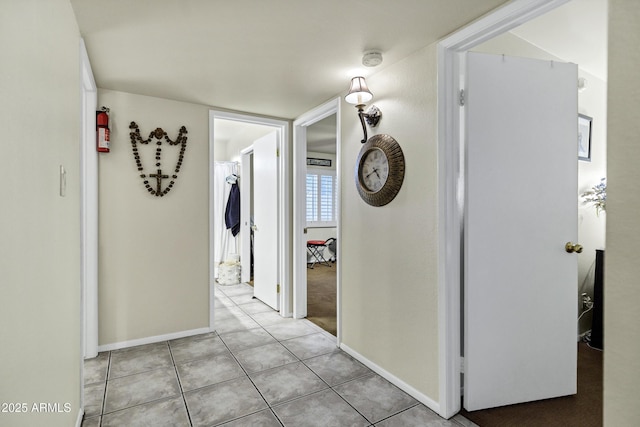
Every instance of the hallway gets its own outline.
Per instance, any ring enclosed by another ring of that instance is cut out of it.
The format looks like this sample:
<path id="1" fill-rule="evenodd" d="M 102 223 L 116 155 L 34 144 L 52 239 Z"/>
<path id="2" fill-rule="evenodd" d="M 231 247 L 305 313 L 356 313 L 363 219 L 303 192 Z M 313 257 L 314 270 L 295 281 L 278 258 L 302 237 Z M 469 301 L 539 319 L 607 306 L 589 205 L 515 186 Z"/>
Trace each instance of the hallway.
<path id="1" fill-rule="evenodd" d="M 476 425 L 458 415 L 448 422 L 336 347 L 335 338 L 307 320 L 285 319 L 262 303 L 252 298 L 253 289 L 247 285 L 216 286 L 217 332 L 136 347 L 100 353 L 98 357 L 85 362 L 85 414 L 84 427 L 153 425 L 180 426 L 343 426 L 409 426 L 468 427 Z"/>

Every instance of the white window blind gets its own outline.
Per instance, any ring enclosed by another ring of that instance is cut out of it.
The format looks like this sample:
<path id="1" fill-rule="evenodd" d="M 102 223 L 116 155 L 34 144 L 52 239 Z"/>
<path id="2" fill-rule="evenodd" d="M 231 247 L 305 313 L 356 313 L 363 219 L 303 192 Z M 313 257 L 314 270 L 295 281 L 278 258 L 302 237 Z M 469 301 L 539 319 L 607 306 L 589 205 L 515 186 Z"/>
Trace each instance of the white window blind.
<path id="1" fill-rule="evenodd" d="M 335 171 L 324 171 L 308 170 L 306 177 L 306 214 L 307 226 L 336 226 L 337 187 Z"/>
<path id="2" fill-rule="evenodd" d="M 306 218 L 308 223 L 311 222 L 318 221 L 318 187 L 317 183 L 318 179 L 318 175 L 312 174 L 306 174 Z"/>

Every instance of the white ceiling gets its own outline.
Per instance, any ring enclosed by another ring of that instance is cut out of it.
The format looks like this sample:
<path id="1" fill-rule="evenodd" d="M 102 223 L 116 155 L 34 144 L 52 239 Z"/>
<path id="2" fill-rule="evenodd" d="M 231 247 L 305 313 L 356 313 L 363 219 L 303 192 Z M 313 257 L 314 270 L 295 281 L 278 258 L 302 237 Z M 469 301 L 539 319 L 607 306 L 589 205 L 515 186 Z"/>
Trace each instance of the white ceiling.
<path id="1" fill-rule="evenodd" d="M 607 81 L 607 31 L 608 17 L 607 0 L 574 0 L 511 31 L 515 35 L 531 43 L 557 57 L 565 61 L 574 63 L 584 70 L 604 81 Z"/>
<path id="2" fill-rule="evenodd" d="M 336 116 L 333 114 L 311 125 L 307 129 L 307 151 L 331 154 L 336 154 L 337 149 L 336 134 Z"/>
<path id="3" fill-rule="evenodd" d="M 259 0 L 71 0 L 81 33 L 85 41 L 97 83 L 100 88 L 158 97 L 283 118 L 292 119 L 347 89 L 350 78 L 358 74 L 369 75 L 374 71 L 361 65 L 363 51 L 374 49 L 382 51 L 384 62 L 375 72 L 430 44 L 507 1 L 499 0 Z"/>
<path id="4" fill-rule="evenodd" d="M 224 144 L 235 141 L 247 141 L 247 146 L 259 138 L 275 131 L 274 127 L 226 119 L 214 119 L 214 133 L 215 143 L 222 143 Z"/>
<path id="5" fill-rule="evenodd" d="M 281 118 L 292 119 L 347 89 L 350 78 L 355 75 L 367 76 L 398 61 L 506 2 L 507 0 L 274 0 L 267 2 L 260 0 L 70 0 L 89 54 L 97 84 L 101 88 L 188 102 Z M 606 40 L 607 0 L 574 0 L 565 5 L 511 32 L 564 60 L 577 63 L 584 69 L 602 79 L 606 79 Z M 384 63 L 376 68 L 363 67 L 361 61 L 363 52 L 372 49 L 382 51 Z"/>
<path id="6" fill-rule="evenodd" d="M 274 127 L 226 119 L 214 119 L 214 133 L 215 143 L 227 144 L 230 143 L 243 142 L 249 145 L 254 141 L 274 131 Z M 336 115 L 331 115 L 307 127 L 307 151 L 331 154 L 335 154 L 337 149 L 336 142 Z"/>
<path id="7" fill-rule="evenodd" d="M 580 68 L 605 81 L 607 77 L 607 0 L 574 0 L 510 31 L 517 36 L 561 59 L 578 64 Z M 318 152 L 335 154 L 336 150 L 335 133 L 335 117 L 331 116 L 311 126 L 307 129 L 308 145 L 308 150 Z"/>

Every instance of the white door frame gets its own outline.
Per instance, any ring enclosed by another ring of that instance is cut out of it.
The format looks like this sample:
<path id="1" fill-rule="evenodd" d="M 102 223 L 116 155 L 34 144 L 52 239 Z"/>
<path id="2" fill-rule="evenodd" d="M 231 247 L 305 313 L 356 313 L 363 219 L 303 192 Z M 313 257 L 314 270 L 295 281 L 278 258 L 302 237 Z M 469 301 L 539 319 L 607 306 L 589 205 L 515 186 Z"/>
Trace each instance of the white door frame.
<path id="1" fill-rule="evenodd" d="M 293 245 L 293 268 L 294 282 L 293 297 L 294 301 L 293 312 L 293 317 L 298 318 L 307 317 L 307 260 L 306 237 L 304 231 L 306 224 L 306 151 L 307 140 L 306 135 L 307 127 L 333 114 L 336 114 L 336 180 L 340 183 L 341 148 L 340 139 L 340 108 L 341 102 L 340 98 L 335 98 L 305 113 L 296 119 L 293 124 L 294 131 L 293 144 L 293 234 L 294 238 Z M 341 264 L 337 261 L 337 342 L 340 343 L 341 327 L 341 291 Z M 337 217 L 337 252 L 341 254 L 341 215 Z M 340 184 L 337 188 L 338 194 L 338 201 L 337 212 L 340 213 Z"/>
<path id="2" fill-rule="evenodd" d="M 81 289 L 82 301 L 81 305 L 82 317 L 82 354 L 84 358 L 92 358 L 97 356 L 98 352 L 98 154 L 96 150 L 96 126 L 97 88 L 93 75 L 84 40 L 80 39 L 81 106 L 80 176 L 81 196 Z"/>
<path id="3" fill-rule="evenodd" d="M 290 276 L 288 266 L 291 248 L 290 242 L 289 188 L 289 156 L 288 152 L 289 130 L 289 125 L 288 121 L 212 109 L 209 113 L 209 249 L 209 272 L 209 323 L 210 329 L 214 331 L 214 317 L 215 267 L 213 251 L 214 231 L 212 214 L 214 210 L 213 203 L 214 173 L 213 169 L 214 155 L 214 140 L 215 132 L 214 123 L 215 119 L 222 119 L 273 127 L 278 133 L 279 159 L 279 175 L 278 180 L 280 199 L 278 205 L 279 227 L 282 231 L 279 235 L 279 275 L 281 283 L 280 302 L 280 314 L 284 317 L 291 317 L 289 290 Z"/>
<path id="4" fill-rule="evenodd" d="M 462 251 L 464 199 L 463 140 L 462 128 L 463 118 L 459 106 L 459 93 L 460 83 L 464 78 L 464 54 L 469 49 L 558 7 L 570 0 L 515 0 L 449 36 L 438 43 L 438 183 L 440 228 L 439 226 L 439 261 L 438 304 L 441 308 L 438 314 L 439 336 L 439 416 L 450 418 L 461 410 L 460 356 L 461 324 L 462 307 L 460 302 L 462 281 Z"/>
<path id="5" fill-rule="evenodd" d="M 241 150 L 240 174 L 241 178 L 240 184 L 241 204 L 241 252 L 240 256 L 241 266 L 241 282 L 249 282 L 251 274 L 251 226 L 250 222 L 251 212 L 251 205 L 245 202 L 246 198 L 250 199 L 253 183 L 252 179 L 253 171 L 251 165 L 253 153 L 253 145 L 252 145 Z"/>

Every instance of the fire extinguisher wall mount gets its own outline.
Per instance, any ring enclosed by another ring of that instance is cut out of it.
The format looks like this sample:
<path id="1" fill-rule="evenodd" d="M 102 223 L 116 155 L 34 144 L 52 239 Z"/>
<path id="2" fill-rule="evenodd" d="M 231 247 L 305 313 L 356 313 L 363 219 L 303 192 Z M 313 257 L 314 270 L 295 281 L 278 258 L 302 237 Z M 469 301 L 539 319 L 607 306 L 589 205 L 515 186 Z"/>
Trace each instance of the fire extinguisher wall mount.
<path id="1" fill-rule="evenodd" d="M 110 109 L 103 106 L 101 110 L 96 112 L 96 125 L 97 143 L 96 147 L 98 152 L 110 152 L 110 140 L 109 119 L 109 115 Z"/>

